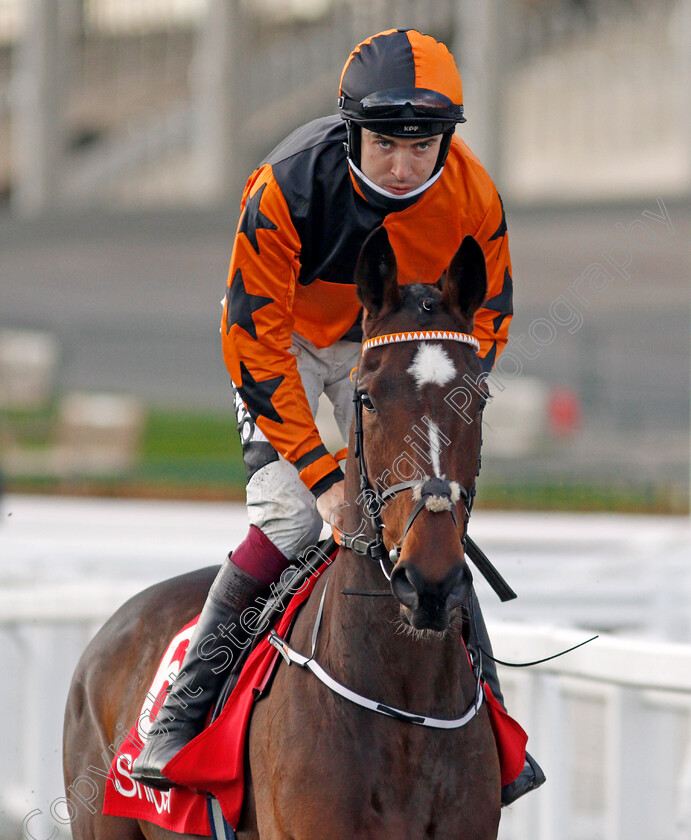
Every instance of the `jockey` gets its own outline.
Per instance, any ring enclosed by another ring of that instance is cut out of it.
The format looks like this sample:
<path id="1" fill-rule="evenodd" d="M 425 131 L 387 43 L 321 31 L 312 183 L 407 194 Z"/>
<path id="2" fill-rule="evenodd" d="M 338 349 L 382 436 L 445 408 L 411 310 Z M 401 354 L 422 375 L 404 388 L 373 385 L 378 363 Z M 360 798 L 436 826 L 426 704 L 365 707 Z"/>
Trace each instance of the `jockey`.
<path id="1" fill-rule="evenodd" d="M 164 790 L 172 785 L 161 770 L 200 730 L 238 649 L 248 642 L 239 616 L 305 549 L 316 544 L 324 521 L 341 524 L 333 509 L 343 502 L 343 472 L 321 441 L 314 419 L 321 392 L 333 403 L 335 418 L 346 441 L 351 418 L 352 386 L 349 376 L 360 355 L 362 311 L 353 281 L 356 260 L 366 236 L 383 224 L 397 258 L 400 284 L 439 280 L 466 233 L 475 236 L 486 254 L 488 297 L 476 316 L 474 329 L 484 370 L 489 372 L 506 343 L 512 312 L 512 281 L 506 222 L 499 194 L 482 166 L 454 130 L 464 119 L 461 79 L 450 51 L 440 42 L 415 30 L 388 30 L 365 40 L 349 56 L 340 79 L 339 115 L 318 119 L 296 130 L 276 148 L 247 181 L 232 255 L 221 328 L 224 358 L 231 377 L 247 475 L 248 535 L 223 564 L 210 590 L 181 669 L 131 773 L 136 780 Z M 545 782 L 541 769 L 529 756 L 522 774 L 501 792 L 505 805 Z M 493 661 L 483 658 L 484 676 L 498 700 L 503 702 Z M 491 652 L 490 642 L 476 602 L 479 645 Z"/>

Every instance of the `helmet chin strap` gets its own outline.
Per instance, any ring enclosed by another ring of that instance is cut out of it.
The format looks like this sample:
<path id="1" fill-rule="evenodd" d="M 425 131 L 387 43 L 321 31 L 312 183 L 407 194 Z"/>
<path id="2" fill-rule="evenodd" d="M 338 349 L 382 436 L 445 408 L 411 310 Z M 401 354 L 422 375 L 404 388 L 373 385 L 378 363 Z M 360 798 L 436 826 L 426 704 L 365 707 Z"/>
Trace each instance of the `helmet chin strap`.
<path id="1" fill-rule="evenodd" d="M 346 120 L 347 134 L 347 140 L 344 144 L 346 155 L 349 160 L 354 160 L 359 167 L 361 160 L 361 132 L 359 127 L 351 120 Z"/>
<path id="2" fill-rule="evenodd" d="M 455 129 L 452 128 L 442 133 L 439 152 L 433 173 L 442 169 L 446 161 L 450 148 Z"/>
<path id="3" fill-rule="evenodd" d="M 436 182 L 443 172 L 443 166 L 425 182 L 418 187 L 402 195 L 397 195 L 390 192 L 378 185 L 366 176 L 359 168 L 349 156 L 348 164 L 357 179 L 367 185 L 371 190 L 385 198 L 389 199 L 409 202 L 411 198 L 416 198 L 424 192 Z"/>

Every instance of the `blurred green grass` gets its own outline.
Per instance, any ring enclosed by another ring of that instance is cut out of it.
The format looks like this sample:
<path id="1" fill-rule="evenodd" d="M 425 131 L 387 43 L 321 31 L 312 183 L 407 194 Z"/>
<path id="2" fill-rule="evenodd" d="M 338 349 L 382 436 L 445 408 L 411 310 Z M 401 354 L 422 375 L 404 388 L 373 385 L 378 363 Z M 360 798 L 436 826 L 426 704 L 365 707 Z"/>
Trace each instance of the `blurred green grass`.
<path id="1" fill-rule="evenodd" d="M 245 473 L 240 444 L 233 412 L 187 411 L 148 409 L 136 459 L 130 468 L 115 472 L 100 474 L 80 470 L 77 463 L 67 474 L 35 471 L 16 473 L 6 470 L 4 478 L 5 491 L 12 492 L 64 493 L 86 495 L 139 496 L 161 498 L 193 498 L 244 499 Z M 0 411 L 1 441 L 25 451 L 49 450 L 55 422 L 55 408 L 48 407 L 39 411 Z"/>
<path id="2" fill-rule="evenodd" d="M 32 473 L 13 474 L 6 470 L 3 486 L 7 492 L 73 494 L 103 496 L 222 500 L 245 500 L 245 471 L 234 416 L 231 412 L 150 409 L 147 414 L 136 461 L 129 469 L 113 474 L 88 474 L 73 470 L 67 475 Z M 516 471 L 503 474 L 499 470 L 485 469 L 479 481 L 476 508 L 481 509 L 686 514 L 689 502 L 676 488 L 652 484 L 594 480 L 590 482 L 546 479 L 534 475 L 528 478 Z M 54 411 L 49 407 L 36 412 L 0 411 L 0 441 L 35 450 L 49 447 Z"/>
<path id="3" fill-rule="evenodd" d="M 235 426 L 234 414 L 229 413 L 178 413 L 155 410 L 148 415 L 142 442 L 139 463 L 129 476 L 131 481 L 152 485 L 171 485 L 181 487 L 202 488 L 206 486 L 211 490 L 228 493 L 231 497 L 244 496 L 245 482 L 245 471 L 239 438 Z"/>
<path id="4" fill-rule="evenodd" d="M 629 483 L 625 482 L 608 484 L 594 481 L 590 483 L 562 481 L 558 482 L 535 479 L 520 483 L 514 480 L 499 482 L 495 479 L 485 481 L 480 477 L 475 509 L 500 510 L 606 512 L 646 514 L 663 514 L 686 515 L 688 511 L 688 500 L 673 487 Z"/>

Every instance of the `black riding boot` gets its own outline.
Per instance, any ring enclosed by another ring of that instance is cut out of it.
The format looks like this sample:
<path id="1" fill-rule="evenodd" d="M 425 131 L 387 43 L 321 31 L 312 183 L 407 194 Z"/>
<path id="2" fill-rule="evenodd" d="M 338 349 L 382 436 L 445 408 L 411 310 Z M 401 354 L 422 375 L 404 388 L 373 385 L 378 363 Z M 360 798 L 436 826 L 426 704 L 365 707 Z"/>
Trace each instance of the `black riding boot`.
<path id="1" fill-rule="evenodd" d="M 133 764 L 131 775 L 135 780 L 156 789 L 166 790 L 174 785 L 163 775 L 162 769 L 189 741 L 201 732 L 208 714 L 228 674 L 230 666 L 250 639 L 240 626 L 239 617 L 264 587 L 256 579 L 233 564 L 229 555 L 212 585 L 185 655 L 179 674 L 170 688 L 166 699 L 150 729 L 142 752 Z"/>
<path id="2" fill-rule="evenodd" d="M 474 588 L 472 592 L 472 599 L 471 632 L 476 639 L 470 641 L 471 647 L 475 642 L 488 656 L 482 655 L 482 664 L 483 678 L 490 688 L 494 696 L 504 709 L 506 709 L 499 681 L 495 662 L 491 657 L 493 653 L 488 633 Z M 546 780 L 544 773 L 535 760 L 526 751 L 526 759 L 524 767 L 517 779 L 502 787 L 501 798 L 502 807 L 509 805 L 525 794 L 541 786 Z"/>

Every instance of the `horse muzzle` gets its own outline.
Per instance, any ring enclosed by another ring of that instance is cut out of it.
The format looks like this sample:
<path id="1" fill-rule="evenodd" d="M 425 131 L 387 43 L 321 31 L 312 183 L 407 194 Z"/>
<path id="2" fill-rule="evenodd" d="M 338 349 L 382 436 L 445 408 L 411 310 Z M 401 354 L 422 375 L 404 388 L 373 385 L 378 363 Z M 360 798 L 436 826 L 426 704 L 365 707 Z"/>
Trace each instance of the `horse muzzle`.
<path id="1" fill-rule="evenodd" d="M 401 605 L 403 616 L 415 630 L 430 630 L 441 632 L 447 630 L 451 623 L 455 611 L 468 597 L 472 584 L 472 575 L 466 563 L 459 563 L 453 566 L 440 582 L 430 582 L 415 564 L 405 561 L 398 563 L 391 575 L 391 584 L 392 592 Z"/>

